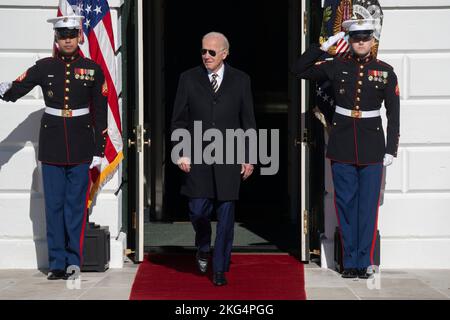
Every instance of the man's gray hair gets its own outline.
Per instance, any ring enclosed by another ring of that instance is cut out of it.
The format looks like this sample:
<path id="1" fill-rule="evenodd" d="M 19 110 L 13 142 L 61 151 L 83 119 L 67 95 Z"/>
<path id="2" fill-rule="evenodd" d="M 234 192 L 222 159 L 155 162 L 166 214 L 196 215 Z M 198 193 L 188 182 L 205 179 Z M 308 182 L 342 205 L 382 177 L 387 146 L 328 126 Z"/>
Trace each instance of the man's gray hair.
<path id="1" fill-rule="evenodd" d="M 223 40 L 224 48 L 222 49 L 225 49 L 229 51 L 230 47 L 229 41 L 228 41 L 227 37 L 223 34 L 219 32 L 211 32 L 207 34 L 203 37 L 203 41 L 204 40 L 207 38 L 218 38 Z"/>

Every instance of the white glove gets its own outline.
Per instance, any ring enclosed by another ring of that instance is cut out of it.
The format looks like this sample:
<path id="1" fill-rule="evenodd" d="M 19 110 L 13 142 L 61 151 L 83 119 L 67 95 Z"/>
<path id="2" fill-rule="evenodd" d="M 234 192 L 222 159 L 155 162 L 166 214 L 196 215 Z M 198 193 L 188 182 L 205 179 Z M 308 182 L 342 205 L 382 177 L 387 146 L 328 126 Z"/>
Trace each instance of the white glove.
<path id="1" fill-rule="evenodd" d="M 322 124 L 325 128 L 327 127 L 327 123 L 324 115 L 317 106 L 313 110 L 315 116 Z"/>
<path id="2" fill-rule="evenodd" d="M 1 83 L 0 84 L 0 96 L 3 97 L 3 96 L 12 86 L 12 82 L 3 82 Z"/>
<path id="3" fill-rule="evenodd" d="M 340 32 L 335 35 L 330 37 L 329 37 L 327 41 L 322 44 L 321 49 L 321 50 L 326 52 L 341 39 L 344 38 L 346 33 L 344 32 Z"/>
<path id="4" fill-rule="evenodd" d="M 394 160 L 394 156 L 390 155 L 391 154 L 386 154 L 384 158 L 383 166 L 384 165 L 386 167 L 390 166 L 390 164 L 391 166 Z"/>
<path id="5" fill-rule="evenodd" d="M 95 166 L 100 172 L 102 162 L 102 158 L 100 157 L 94 156 L 91 164 L 89 168 L 89 169 L 93 169 Z"/>

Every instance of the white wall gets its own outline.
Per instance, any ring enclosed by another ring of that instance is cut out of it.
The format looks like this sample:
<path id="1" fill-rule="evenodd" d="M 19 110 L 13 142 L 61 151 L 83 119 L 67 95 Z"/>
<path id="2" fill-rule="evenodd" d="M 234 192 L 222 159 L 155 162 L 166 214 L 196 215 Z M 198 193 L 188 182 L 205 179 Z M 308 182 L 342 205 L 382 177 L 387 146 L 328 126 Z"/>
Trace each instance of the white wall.
<path id="1" fill-rule="evenodd" d="M 450 118 L 450 39 L 447 35 L 450 30 L 450 0 L 379 0 L 385 15 L 380 47 L 379 58 L 394 66 L 399 79 L 401 94 L 401 131 L 399 155 L 393 166 L 387 169 L 384 197 L 379 216 L 379 227 L 382 239 L 381 248 L 381 265 L 386 268 L 450 268 L 450 127 L 448 123 Z M 330 193 L 326 201 L 327 228 L 326 237 L 331 240 L 336 222 L 331 179 L 328 174 L 327 189 Z M 328 173 L 331 168 L 326 163 Z"/>
<path id="2" fill-rule="evenodd" d="M 39 122 L 43 112 L 44 103 L 41 88 L 36 88 L 25 97 L 14 104 L 0 101 L 0 211 L 2 218 L 0 225 L 0 269 L 11 268 L 46 268 L 48 264 L 46 237 L 44 204 L 41 172 L 37 157 Z M 13 81 L 37 60 L 51 55 L 53 33 L 51 25 L 45 20 L 55 16 L 58 0 L 20 0 L 10 1 L 0 0 L 0 28 L 2 36 L 0 43 L 0 81 Z M 120 172 L 112 180 L 104 189 L 99 196 L 90 221 L 109 227 L 111 234 L 111 267 L 122 267 L 124 244 L 119 240 L 115 240 L 120 233 L 122 217 L 121 213 L 122 194 L 117 197 L 113 194 L 119 186 Z M 118 17 L 121 0 L 110 0 L 113 24 L 116 41 L 116 48 L 120 49 L 120 21 Z M 117 60 L 120 71 L 121 60 L 119 55 Z M 120 88 L 121 78 L 118 82 Z"/>

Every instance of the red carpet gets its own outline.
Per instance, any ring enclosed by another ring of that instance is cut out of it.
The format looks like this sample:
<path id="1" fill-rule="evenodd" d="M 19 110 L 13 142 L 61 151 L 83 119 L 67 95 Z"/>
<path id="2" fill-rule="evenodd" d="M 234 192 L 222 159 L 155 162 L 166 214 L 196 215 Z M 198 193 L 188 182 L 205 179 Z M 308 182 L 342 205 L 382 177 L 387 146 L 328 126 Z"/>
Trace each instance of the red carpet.
<path id="1" fill-rule="evenodd" d="M 212 271 L 205 276 L 199 274 L 196 267 L 194 255 L 155 255 L 151 254 L 140 266 L 133 285 L 130 297 L 131 300 L 306 300 L 304 285 L 304 266 L 294 258 L 287 255 L 259 255 L 253 254 L 239 255 L 233 255 L 232 259 L 231 272 L 227 274 L 228 285 L 223 287 L 215 287 L 212 283 Z"/>

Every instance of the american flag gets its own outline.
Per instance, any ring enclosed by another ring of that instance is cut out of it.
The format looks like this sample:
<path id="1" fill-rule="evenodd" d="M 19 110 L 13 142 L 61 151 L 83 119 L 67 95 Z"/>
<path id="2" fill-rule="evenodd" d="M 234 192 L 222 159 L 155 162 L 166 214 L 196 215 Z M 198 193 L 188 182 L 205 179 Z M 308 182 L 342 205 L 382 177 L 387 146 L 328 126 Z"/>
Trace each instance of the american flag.
<path id="1" fill-rule="evenodd" d="M 352 15 L 352 1 L 348 0 L 325 0 L 321 2 L 324 9 L 324 15 L 322 25 L 322 29 L 320 37 L 321 41 L 324 42 L 330 37 L 339 32 L 343 31 L 342 26 L 343 21 L 351 19 Z M 316 105 L 323 115 L 321 118 L 322 123 L 326 126 L 327 122 L 331 124 L 335 108 L 335 99 L 333 90 L 330 81 L 316 83 Z M 340 56 L 345 56 L 349 54 L 350 48 L 347 37 L 345 37 L 337 42 L 337 43 L 324 58 L 332 58 L 333 55 Z"/>
<path id="2" fill-rule="evenodd" d="M 349 44 L 348 42 L 345 38 L 339 40 L 336 46 L 336 54 L 340 55 L 345 54 L 350 50 Z M 341 7 L 342 20 L 345 21 L 351 19 L 351 10 L 352 12 L 351 3 L 352 2 L 348 2 L 347 4 Z M 342 32 L 342 28 L 341 26 L 341 30 Z"/>
<path id="3" fill-rule="evenodd" d="M 104 73 L 108 88 L 109 93 L 108 98 L 108 134 L 107 143 L 105 147 L 105 156 L 103 160 L 100 172 L 95 168 L 90 171 L 90 192 L 88 202 L 88 207 L 90 207 L 100 189 L 111 179 L 118 169 L 120 163 L 123 159 L 123 149 L 122 132 L 120 110 L 118 98 L 119 93 L 115 51 L 115 47 L 110 8 L 107 0 L 60 0 L 58 10 L 57 16 L 73 15 L 74 14 L 84 16 L 83 25 L 83 35 L 84 41 L 80 46 L 81 51 L 84 56 L 91 59 L 101 66 Z"/>

